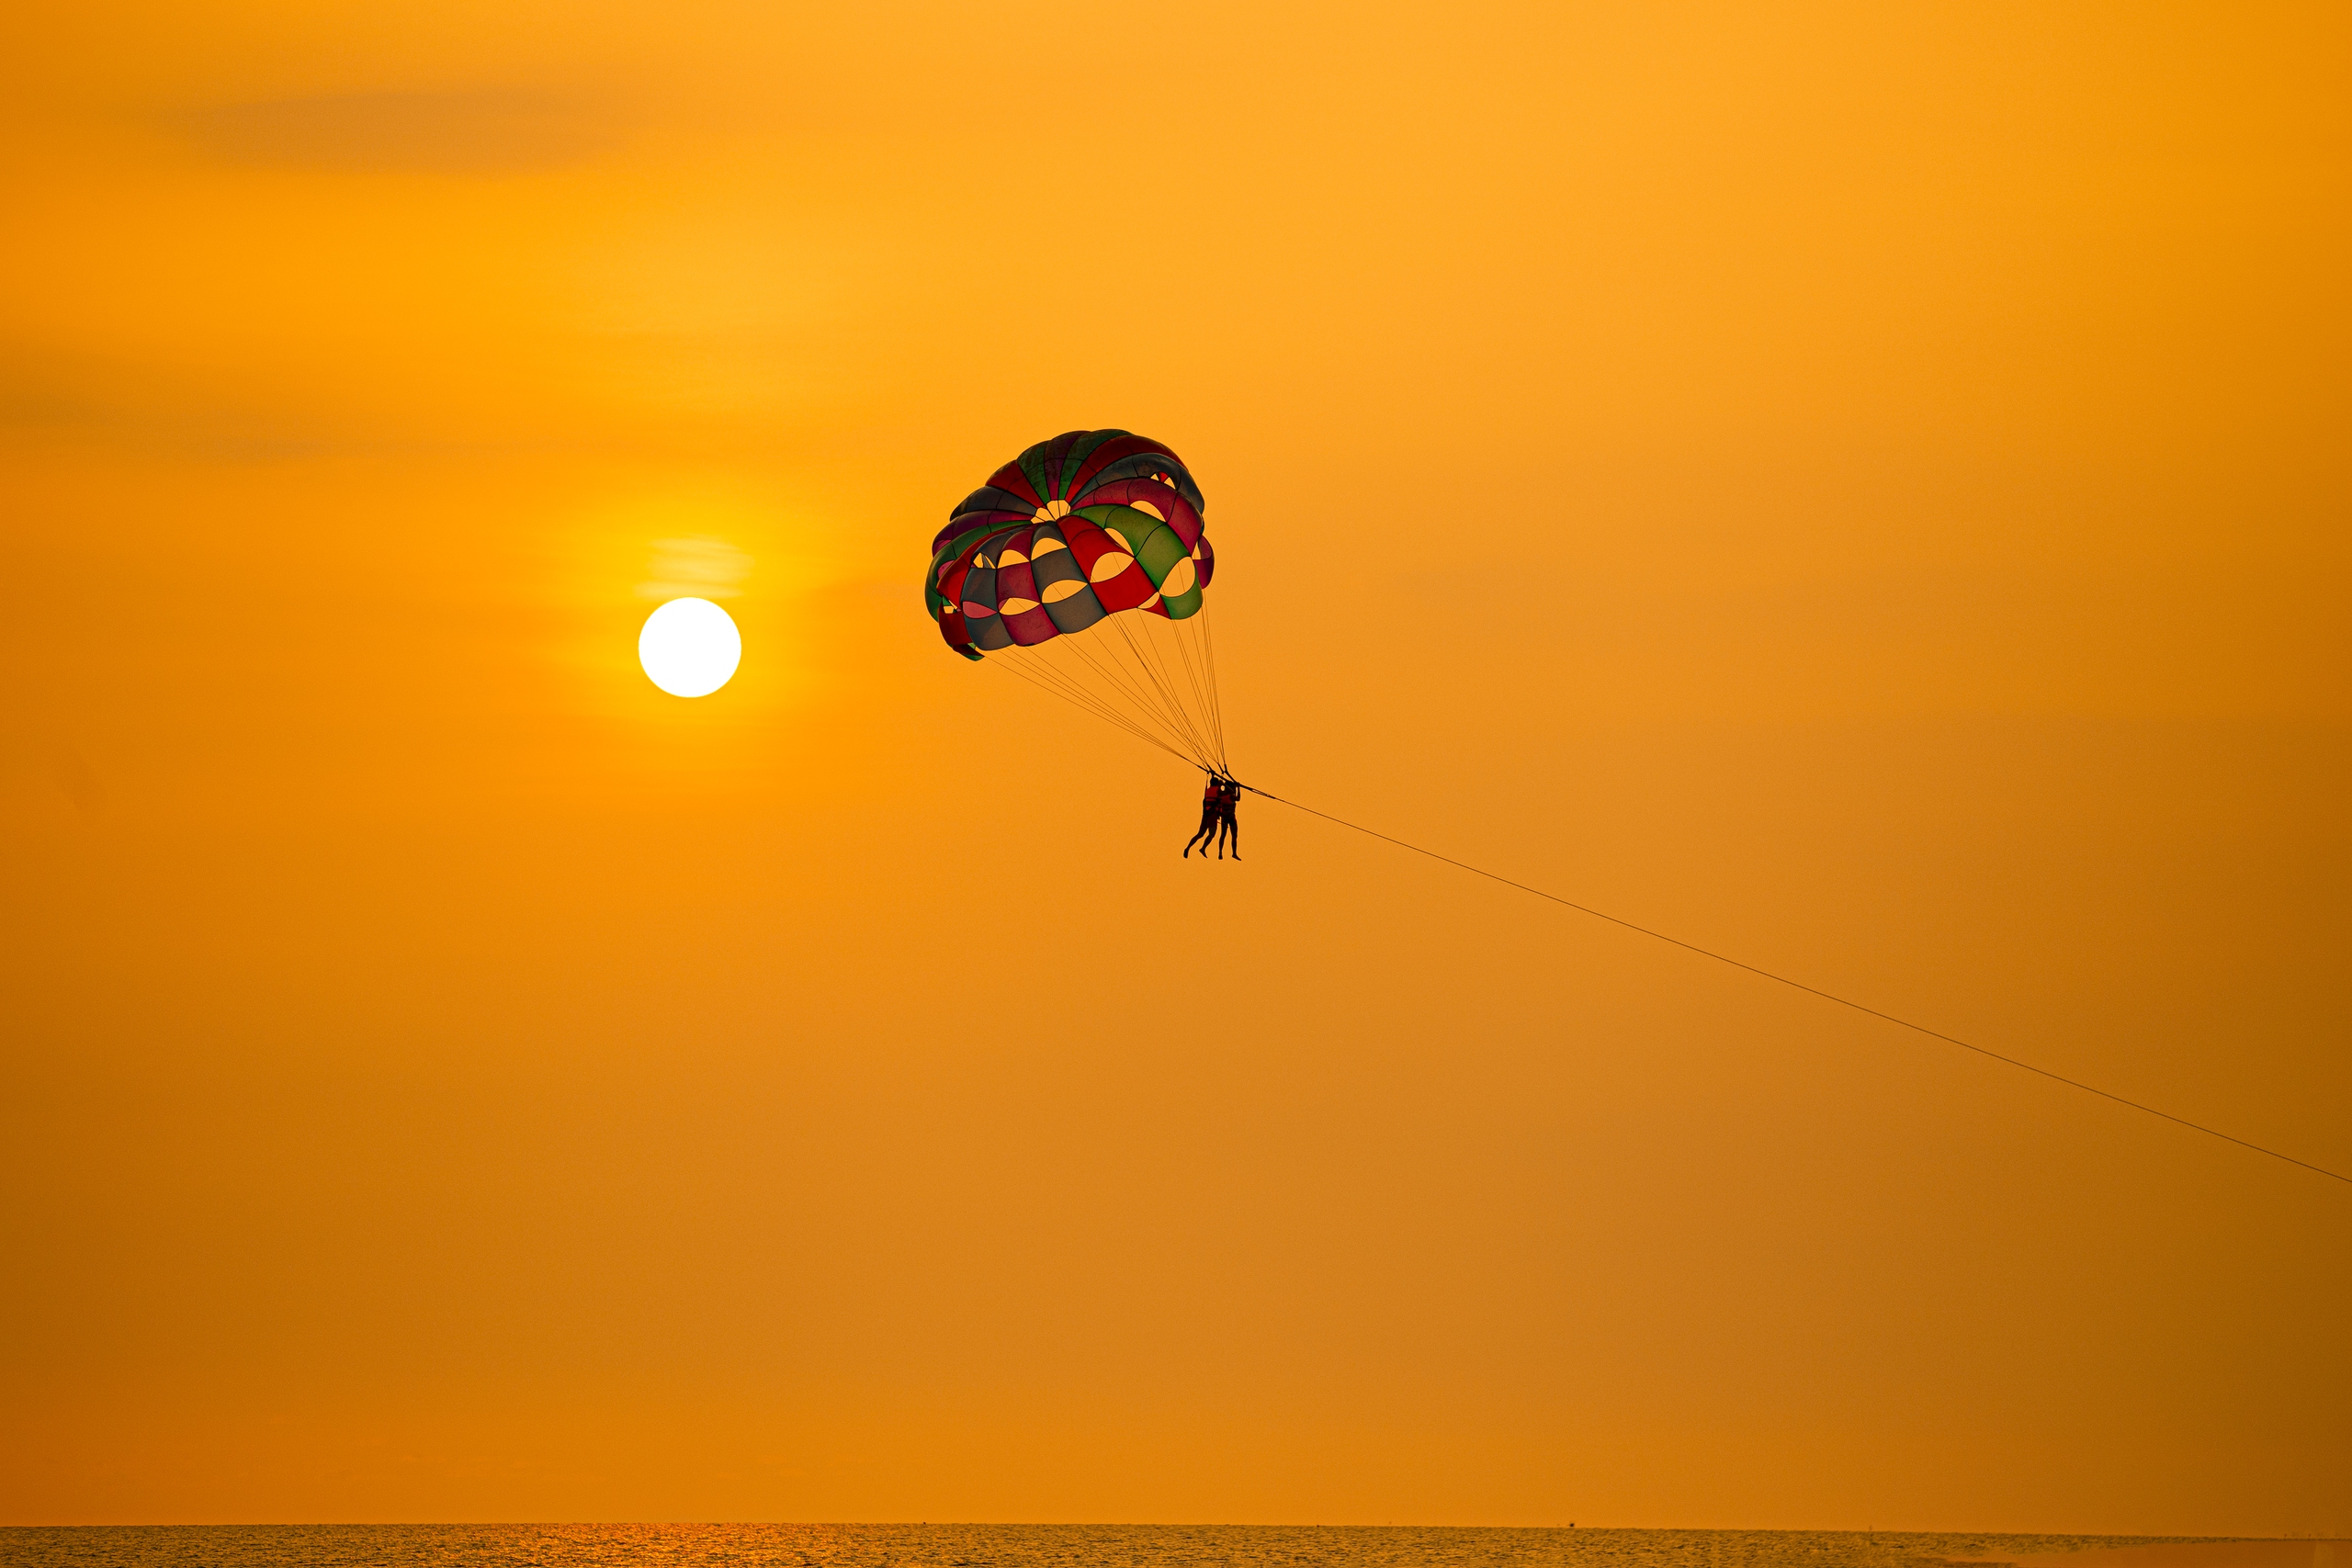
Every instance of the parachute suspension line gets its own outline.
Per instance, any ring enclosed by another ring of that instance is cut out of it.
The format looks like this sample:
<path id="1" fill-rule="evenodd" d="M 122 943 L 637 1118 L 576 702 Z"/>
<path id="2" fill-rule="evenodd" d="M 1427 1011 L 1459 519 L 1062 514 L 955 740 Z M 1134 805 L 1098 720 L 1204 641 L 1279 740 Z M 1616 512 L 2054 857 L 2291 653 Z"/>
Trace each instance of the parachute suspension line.
<path id="1" fill-rule="evenodd" d="M 1214 678 L 1208 667 L 1203 637 L 1204 626 L 1199 624 L 1207 612 L 1205 601 L 1194 615 L 1181 623 L 1171 623 L 1180 654 L 1183 657 L 1187 672 L 1201 694 L 1201 708 L 1206 731 L 1214 747 L 1219 772 L 1229 776 L 1231 772 L 1217 709 L 1217 696 Z"/>
<path id="2" fill-rule="evenodd" d="M 1167 630 L 1187 688 L 1193 693 L 1193 708 L 1203 732 L 1204 744 L 1216 762 L 1216 770 L 1222 774 L 1227 771 L 1221 742 L 1216 738 L 1212 707 L 1197 650 L 1197 629 L 1191 625 L 1192 616 L 1183 622 L 1169 621 Z"/>
<path id="3" fill-rule="evenodd" d="M 1197 752 L 1204 752 L 1206 749 L 1190 723 L 1181 698 L 1174 690 L 1149 631 L 1146 630 L 1139 640 L 1133 628 L 1115 615 L 1109 619 L 1129 649 L 1145 675 L 1159 694 L 1160 703 L 1176 726 L 1189 736 Z"/>
<path id="4" fill-rule="evenodd" d="M 1083 671 L 1070 667 L 1073 660 L 1057 650 L 1065 638 L 1057 638 L 1024 651 L 1024 655 L 1055 671 L 1057 676 L 1076 685 L 1087 686 L 1089 674 L 1116 696 L 1125 698 L 1142 724 L 1165 728 L 1159 715 L 1148 704 L 1136 702 L 1133 691 L 1113 674 L 1072 649 L 1079 662 L 1087 667 Z M 1104 707 L 1115 707 L 1112 697 L 1102 695 L 1100 686 L 1090 686 L 1090 694 Z"/>
<path id="5" fill-rule="evenodd" d="M 1167 752 L 1188 764 L 1192 760 L 1147 730 L 1093 702 L 1073 695 L 1023 668 L 1017 660 L 1001 661 L 991 659 L 983 661 L 1000 667 L 1037 687 L 1099 718 L 1121 728 L 1135 737 Z"/>
<path id="6" fill-rule="evenodd" d="M 1600 919 L 1988 1058 L 2352 1186 L 2352 1177 L 2329 1169 L 2076 1080 L 1804 983 L 1594 908 L 1251 786 L 1241 786 L 1250 793 Z"/>
<path id="7" fill-rule="evenodd" d="M 1190 761 L 1182 747 L 1184 736 L 1167 728 L 1164 717 L 1147 703 L 1136 705 L 1132 715 L 1091 687 L 1064 661 L 1044 652 L 1045 649 L 1069 639 L 1056 638 L 1023 650 L 1008 666 L 1018 669 L 1024 666 L 1053 682 L 1060 691 L 1080 700 L 1096 714 L 1153 741 L 1181 759 Z M 1113 688 L 1125 693 L 1125 687 L 1113 678 Z"/>
<path id="8" fill-rule="evenodd" d="M 1205 696 L 1204 706 L 1209 730 L 1222 765 L 1227 761 L 1215 673 L 1209 659 L 1206 619 L 1208 607 L 1204 602 L 1200 610 L 1180 628 L 1180 637 L 1189 649 L 1191 661 L 1198 670 L 1200 682 Z"/>
<path id="9" fill-rule="evenodd" d="M 1127 699 L 1137 710 L 1152 716 L 1174 739 L 1188 740 L 1189 731 L 1181 707 L 1156 703 L 1150 694 L 1110 661 L 1102 658 L 1076 636 L 1055 638 L 1042 648 L 1069 644 L 1069 656 L 1083 661 L 1105 682 Z"/>
<path id="10" fill-rule="evenodd" d="M 1124 620 L 1114 615 L 1108 622 L 1126 644 L 1146 678 L 1155 689 L 1163 706 L 1182 727 L 1182 704 L 1166 679 L 1164 667 L 1156 657 L 1157 651 L 1148 630 L 1140 640 Z"/>
<path id="11" fill-rule="evenodd" d="M 1190 691 L 1196 711 L 1205 713 L 1205 704 L 1186 652 L 1183 629 L 1171 619 L 1168 622 L 1166 642 L 1175 654 L 1175 663 L 1165 666 L 1170 670 L 1172 684 L 1177 671 L 1181 669 L 1186 688 Z M 1146 635 L 1159 641 L 1159 628 L 1149 628 Z M 1167 654 L 1163 649 L 1162 657 L 1164 661 Z"/>
<path id="12" fill-rule="evenodd" d="M 1134 721 L 1151 728 L 1182 755 L 1189 755 L 1190 744 L 1182 729 L 1170 722 L 1167 714 L 1118 671 L 1092 655 L 1091 650 L 1080 647 L 1076 637 L 1063 637 L 1037 646 L 1039 656 L 1074 683 L 1090 686 L 1104 706 L 1134 716 Z"/>
<path id="13" fill-rule="evenodd" d="M 1200 633 L 1207 671 L 1211 716 L 1221 761 L 1227 757 L 1226 740 L 1221 710 L 1221 697 L 1216 674 L 1212 622 L 1209 614 L 1210 607 L 1204 594 L 1201 609 L 1195 618 L 1200 622 Z"/>
<path id="14" fill-rule="evenodd" d="M 1194 660 L 1188 648 L 1189 629 L 1170 621 L 1171 639 L 1183 670 L 1186 681 L 1193 693 L 1199 710 L 1205 720 L 1210 705 L 1201 685 L 1201 678 L 1194 667 Z M 1219 772 L 1224 773 L 1224 761 L 1221 746 L 1216 753 Z"/>
<path id="15" fill-rule="evenodd" d="M 1167 618 L 1165 631 L 1148 623 L 1129 626 L 1125 616 L 1108 617 L 1130 658 L 1121 660 L 1108 642 L 1096 642 L 1084 634 L 1066 634 L 1035 645 L 1016 645 L 997 650 L 987 661 L 999 662 L 1031 683 L 1204 771 L 1229 777 L 1231 773 L 1207 644 L 1198 638 L 1206 627 L 1192 628 Z M 1175 643 L 1173 658 L 1161 644 L 1163 637 Z"/>
<path id="16" fill-rule="evenodd" d="M 1104 703 L 1094 694 L 1069 681 L 1059 671 L 1040 664 L 1033 668 L 1026 660 L 1006 660 L 1003 666 L 1020 677 L 1106 720 L 1159 743 L 1156 738 Z"/>
<path id="17" fill-rule="evenodd" d="M 1185 738 L 1150 701 L 1142 701 L 1114 670 L 1109 670 L 1069 639 L 1057 637 L 1023 649 L 1004 649 L 1013 668 L 1024 668 L 1080 699 L 1114 723 L 1148 733 L 1178 755 L 1185 755 Z M 1059 657 L 1048 650 L 1070 641 L 1070 654 Z M 1072 668 L 1069 659 L 1077 659 L 1085 668 Z M 1090 669 L 1101 684 L 1086 680 Z"/>
<path id="18" fill-rule="evenodd" d="M 1213 620 L 1207 616 L 1207 607 L 1204 603 L 1201 633 L 1208 675 L 1214 721 L 1216 728 L 1221 753 L 1227 745 L 1223 722 L 1221 691 L 1216 662 Z"/>
<path id="19" fill-rule="evenodd" d="M 1205 771 L 1227 773 L 1222 741 L 1209 719 L 1209 694 L 1203 690 L 1194 663 L 1180 643 L 1178 659 L 1187 660 L 1181 683 L 1153 627 L 1136 629 L 1120 618 L 1113 619 L 1133 661 L 1132 667 L 1114 657 L 1107 644 L 1097 644 L 1082 634 L 1058 636 L 1040 644 L 1005 648 L 993 656 L 1035 684 Z M 1186 685 L 1195 694 L 1195 703 L 1188 707 L 1182 694 Z M 1181 639 L 1184 635 L 1170 620 L 1168 635 Z"/>
<path id="20" fill-rule="evenodd" d="M 1155 638 L 1148 630 L 1139 640 L 1119 615 L 1105 618 L 1119 634 L 1160 694 L 1162 703 L 1178 728 L 1191 739 L 1203 766 L 1208 766 L 1216 761 L 1204 737 L 1201 736 L 1176 688 Z"/>

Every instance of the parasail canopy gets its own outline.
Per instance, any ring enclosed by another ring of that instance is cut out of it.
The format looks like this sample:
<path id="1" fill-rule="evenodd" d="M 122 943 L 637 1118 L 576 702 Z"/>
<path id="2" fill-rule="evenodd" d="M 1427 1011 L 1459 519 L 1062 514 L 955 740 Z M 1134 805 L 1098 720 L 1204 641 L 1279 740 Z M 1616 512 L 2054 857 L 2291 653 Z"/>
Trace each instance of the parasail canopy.
<path id="1" fill-rule="evenodd" d="M 925 587 L 926 606 L 948 645 L 968 659 L 993 662 L 1212 773 L 1228 774 L 1205 592 L 1215 573 L 1215 555 L 1205 534 L 1204 495 L 1180 457 L 1160 443 L 1120 430 L 1069 432 L 1027 449 L 951 510 L 949 524 L 935 536 Z"/>

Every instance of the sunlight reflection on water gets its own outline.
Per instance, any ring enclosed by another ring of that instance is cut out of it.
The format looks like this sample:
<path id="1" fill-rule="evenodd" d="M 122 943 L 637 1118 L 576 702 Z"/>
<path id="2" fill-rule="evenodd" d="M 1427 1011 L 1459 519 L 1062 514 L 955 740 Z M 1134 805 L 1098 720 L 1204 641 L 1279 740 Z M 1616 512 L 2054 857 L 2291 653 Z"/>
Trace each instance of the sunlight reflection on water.
<path id="1" fill-rule="evenodd" d="M 712 1525 L 399 1525 L 209 1527 L 89 1527 L 0 1529 L 0 1562 L 32 1568 L 59 1564 L 137 1568 L 165 1565 L 236 1565 L 240 1568 L 439 1568 L 443 1565 L 723 1564 L 744 1568 L 1185 1568 L 1212 1564 L 1255 1568 L 1934 1568 L 1942 1560 L 2149 1544 L 2183 1538 L 1501 1528 L 716 1524 Z"/>

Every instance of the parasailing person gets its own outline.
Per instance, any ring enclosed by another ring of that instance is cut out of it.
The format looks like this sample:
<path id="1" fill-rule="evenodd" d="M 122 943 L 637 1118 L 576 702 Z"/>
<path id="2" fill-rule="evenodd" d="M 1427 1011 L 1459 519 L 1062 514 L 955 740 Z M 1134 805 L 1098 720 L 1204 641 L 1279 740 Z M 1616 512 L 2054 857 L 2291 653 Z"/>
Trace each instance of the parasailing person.
<path id="1" fill-rule="evenodd" d="M 1204 863 L 1207 858 L 1208 841 L 1220 827 L 1222 819 L 1223 783 L 1216 774 L 1210 773 L 1205 781 L 1199 828 L 1184 848 L 1183 858 L 1188 858 L 1193 848 L 1198 846 L 1203 850 Z"/>
<path id="2" fill-rule="evenodd" d="M 1232 848 L 1232 859 L 1238 861 L 1238 807 L 1241 788 L 1237 782 L 1228 778 L 1216 781 L 1216 789 L 1219 797 L 1216 811 L 1218 858 L 1225 859 L 1225 846 L 1229 839 Z"/>

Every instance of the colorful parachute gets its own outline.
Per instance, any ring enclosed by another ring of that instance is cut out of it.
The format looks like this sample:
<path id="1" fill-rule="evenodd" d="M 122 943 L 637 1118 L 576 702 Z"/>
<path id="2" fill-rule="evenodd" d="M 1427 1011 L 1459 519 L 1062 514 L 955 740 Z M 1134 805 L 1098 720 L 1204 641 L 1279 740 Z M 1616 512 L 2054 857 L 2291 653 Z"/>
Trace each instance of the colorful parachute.
<path id="1" fill-rule="evenodd" d="M 1069 432 L 1027 449 L 953 509 L 948 524 L 934 539 L 925 586 L 926 606 L 950 648 L 977 661 L 986 654 L 1039 685 L 1206 769 L 1227 773 L 1204 594 L 1215 571 L 1215 556 L 1204 532 L 1203 494 L 1180 458 L 1166 446 L 1122 430 Z"/>

